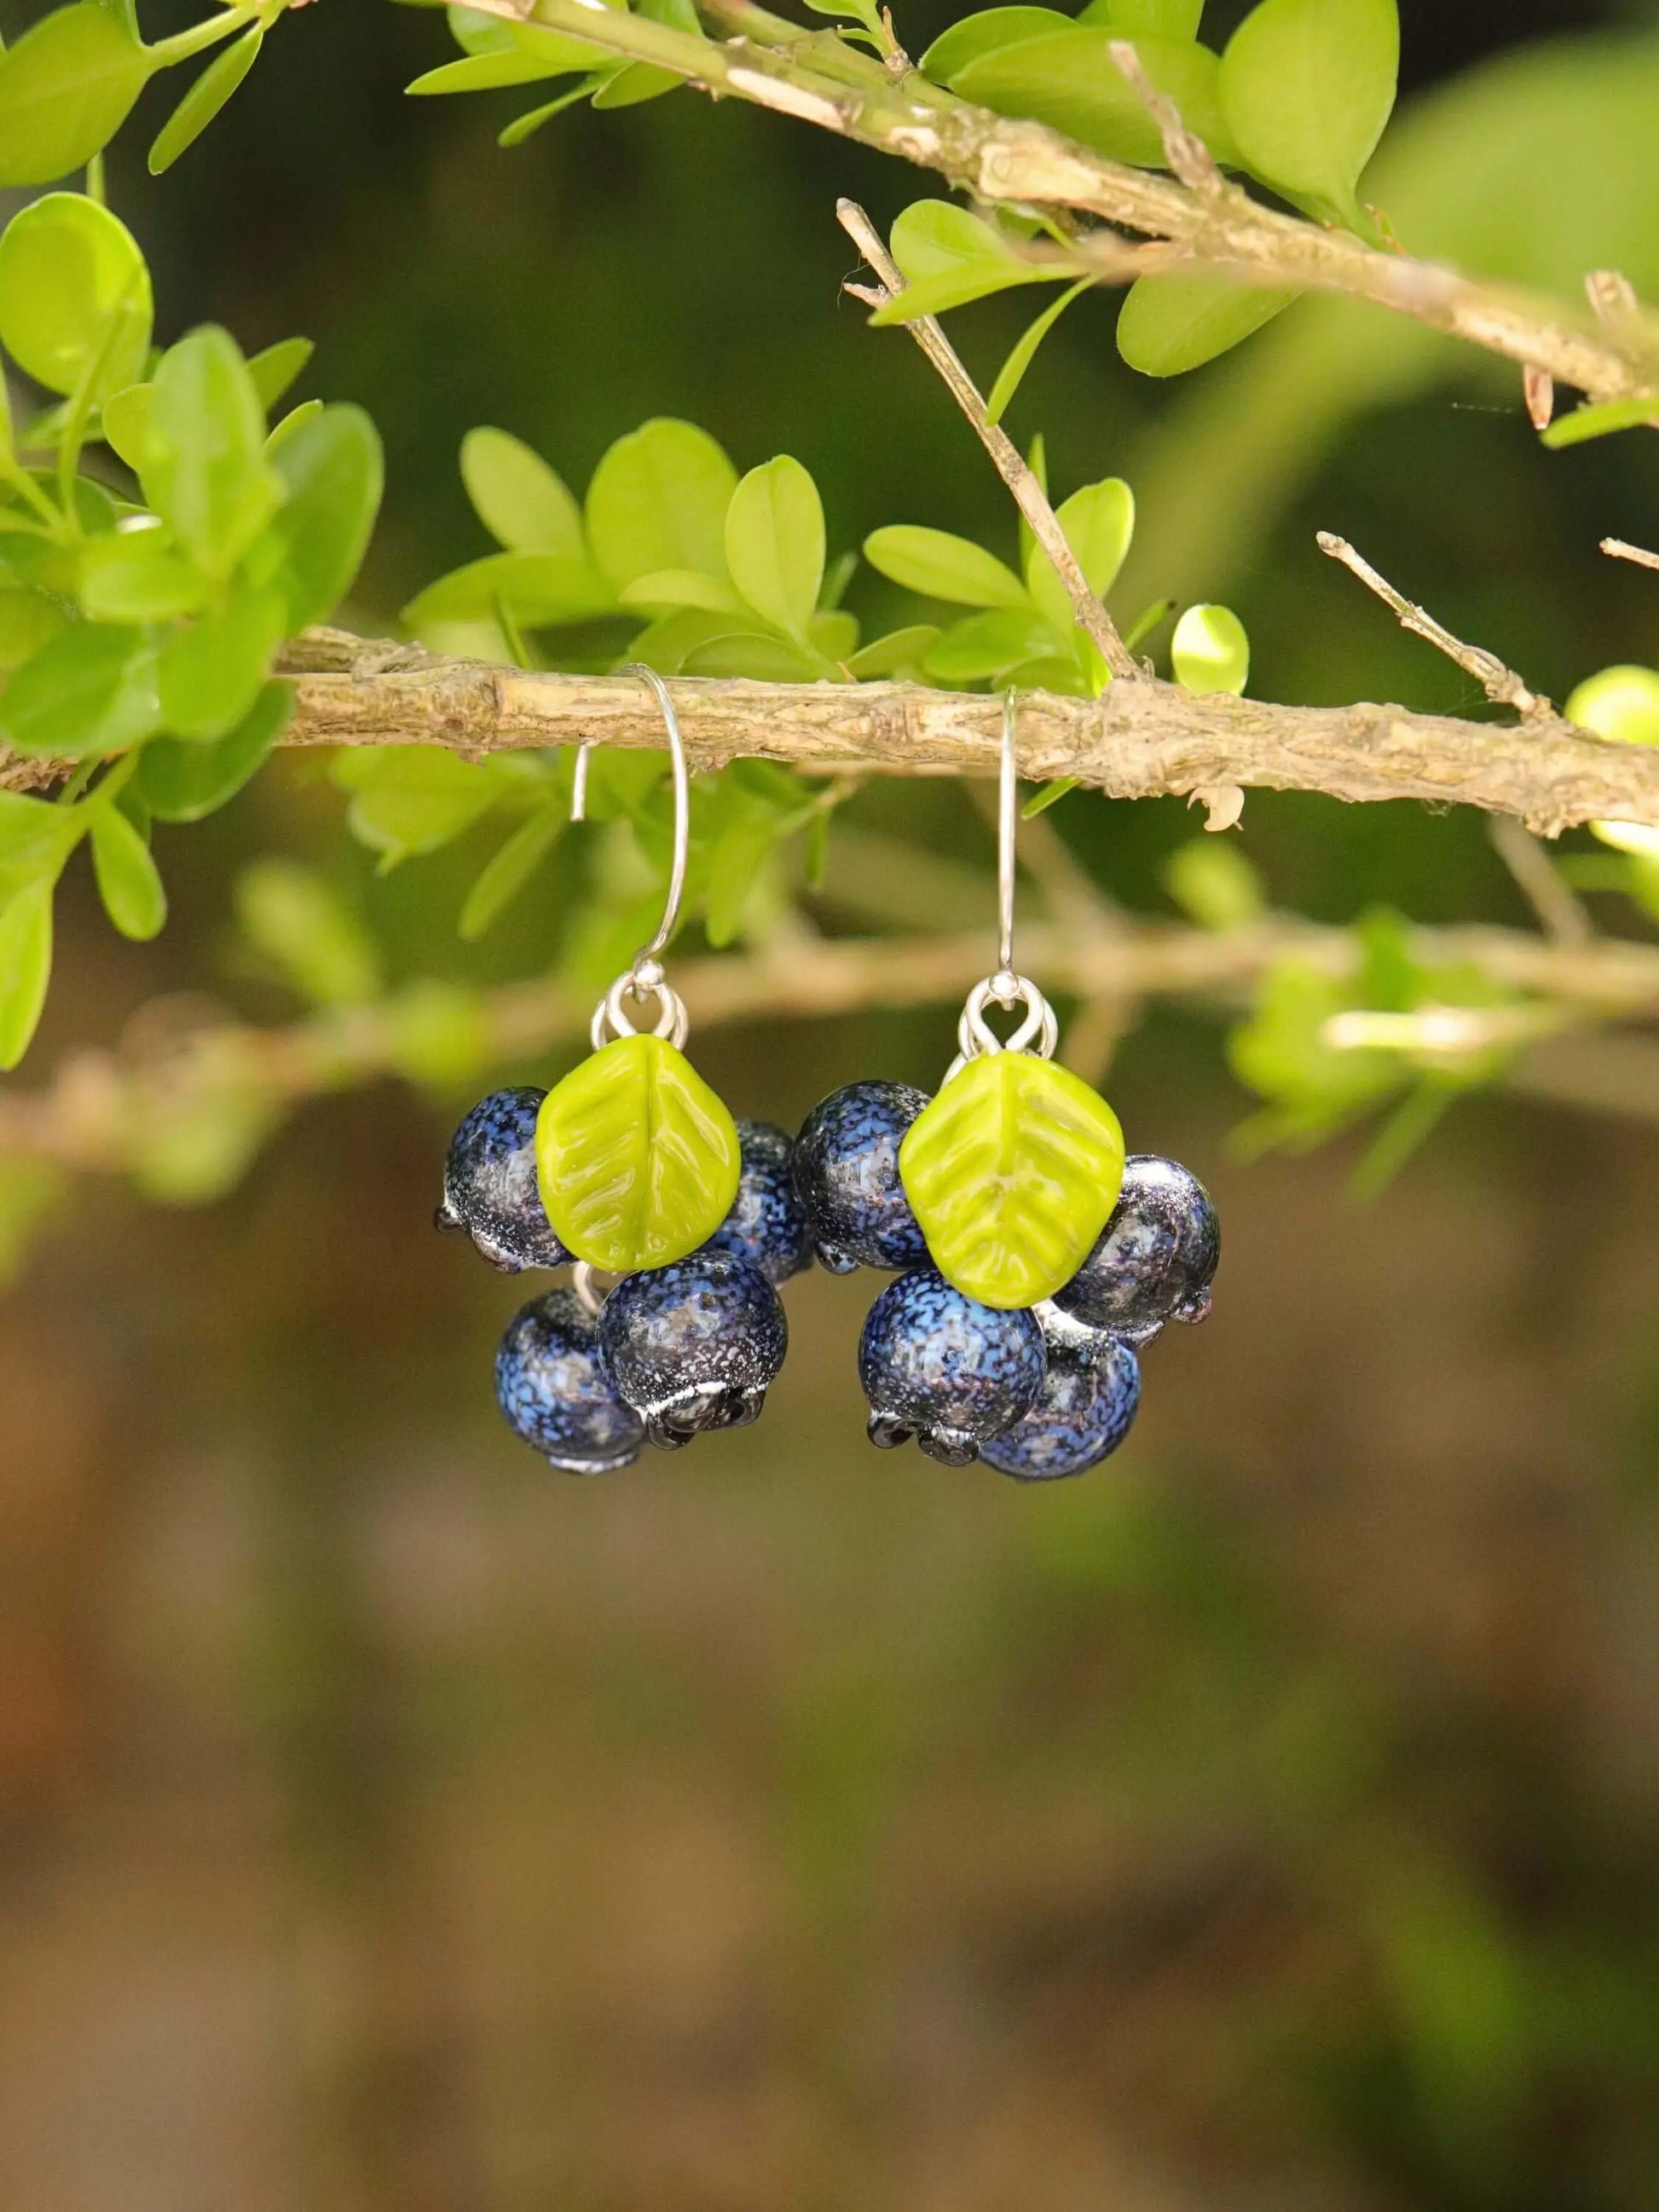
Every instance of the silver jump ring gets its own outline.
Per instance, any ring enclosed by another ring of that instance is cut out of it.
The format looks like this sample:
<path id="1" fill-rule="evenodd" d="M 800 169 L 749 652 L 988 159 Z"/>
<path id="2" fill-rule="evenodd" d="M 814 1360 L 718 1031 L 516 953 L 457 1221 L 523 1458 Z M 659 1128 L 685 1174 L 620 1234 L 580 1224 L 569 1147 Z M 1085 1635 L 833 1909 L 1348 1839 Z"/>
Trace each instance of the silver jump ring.
<path id="1" fill-rule="evenodd" d="M 641 1033 L 641 1027 L 627 1012 L 627 1000 L 641 1008 L 654 1000 L 658 1012 L 647 1032 L 684 1048 L 689 1032 L 689 1016 L 684 1005 L 654 962 L 642 963 L 617 977 L 594 1013 L 589 1034 L 595 1051 L 617 1039 Z"/>
<path id="2" fill-rule="evenodd" d="M 586 1315 L 591 1318 L 597 1318 L 608 1294 L 599 1290 L 595 1279 L 597 1272 L 592 1265 L 585 1261 L 578 1261 L 572 1271 L 571 1288 Z"/>

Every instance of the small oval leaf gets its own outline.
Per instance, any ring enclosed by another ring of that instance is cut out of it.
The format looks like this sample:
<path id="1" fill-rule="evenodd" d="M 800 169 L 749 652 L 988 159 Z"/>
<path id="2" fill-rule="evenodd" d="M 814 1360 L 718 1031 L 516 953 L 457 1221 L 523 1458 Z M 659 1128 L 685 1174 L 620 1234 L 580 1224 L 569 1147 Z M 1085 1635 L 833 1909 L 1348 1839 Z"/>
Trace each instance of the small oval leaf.
<path id="1" fill-rule="evenodd" d="M 1146 375 L 1164 378 L 1185 374 L 1222 355 L 1269 323 L 1300 295 L 1291 291 L 1244 287 L 1209 271 L 1192 275 L 1170 274 L 1139 278 L 1127 293 L 1117 322 L 1117 343 L 1121 358 L 1133 368 Z"/>
<path id="2" fill-rule="evenodd" d="M 1219 81 L 1220 101 L 1231 134 L 1252 173 L 1284 193 L 1350 221 L 1358 216 L 1353 191 L 1389 121 L 1396 96 L 1400 55 L 1398 0 L 1262 0 L 1233 34 L 1223 60 Z"/>
<path id="3" fill-rule="evenodd" d="M 741 1170 L 739 1141 L 730 1110 L 671 1042 L 648 1034 L 617 1039 L 585 1060 L 550 1092 L 540 1110 L 537 1134 L 538 1182 L 548 1217 L 560 1239 L 580 1258 L 612 1273 L 659 1267 L 693 1251 L 718 1229 L 735 1199 Z"/>
<path id="4" fill-rule="evenodd" d="M 167 901 L 161 877 L 149 846 L 131 821 L 112 804 L 95 809 L 91 820 L 91 842 L 96 881 L 106 911 L 116 929 L 132 941 L 147 941 L 157 935 L 166 921 Z"/>
<path id="5" fill-rule="evenodd" d="M 1243 623 L 1232 611 L 1222 605 L 1201 605 L 1188 608 L 1178 623 L 1172 642 L 1172 659 L 1176 680 L 1194 694 L 1228 693 L 1242 696 L 1248 681 L 1250 662 L 1250 645 Z"/>
<path id="6" fill-rule="evenodd" d="M 955 1287 L 984 1304 L 1004 1310 L 1028 1307 L 1053 1296 L 1077 1271 L 1099 1237 L 1121 1188 L 1125 1156 L 1121 1128 L 1113 1110 L 1079 1076 L 1028 1054 L 1004 1051 L 972 1060 L 952 1078 L 913 1123 L 899 1151 L 901 1178 L 936 1266 Z"/>

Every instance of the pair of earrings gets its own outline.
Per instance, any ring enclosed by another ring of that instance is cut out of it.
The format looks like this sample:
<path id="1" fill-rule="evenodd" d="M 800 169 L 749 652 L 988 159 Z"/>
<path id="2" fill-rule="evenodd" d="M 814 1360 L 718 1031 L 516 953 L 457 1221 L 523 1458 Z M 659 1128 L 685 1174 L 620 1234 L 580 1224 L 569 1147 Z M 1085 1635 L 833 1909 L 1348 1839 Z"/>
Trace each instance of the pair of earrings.
<path id="1" fill-rule="evenodd" d="M 1122 1443 L 1139 1404 L 1139 1353 L 1170 1320 L 1203 1320 L 1220 1250 L 1216 1214 L 1200 1183 L 1177 1164 L 1146 1154 L 1127 1159 L 1117 1117 L 1086 1082 L 1053 1063 L 1059 1024 L 1042 992 L 1014 971 L 1012 946 L 1018 796 L 1013 694 L 1005 698 L 999 828 L 1000 964 L 969 995 L 958 1027 L 959 1054 L 936 1097 L 894 1082 L 854 1083 L 820 1103 L 795 1140 L 768 1123 L 738 1123 L 684 1058 L 687 1018 L 659 963 L 680 910 L 689 828 L 689 776 L 672 701 L 654 671 L 634 665 L 659 701 L 673 764 L 676 833 L 663 924 L 595 1012 L 592 1054 L 548 1094 L 528 1089 L 494 1092 L 465 1118 L 450 1147 L 439 1225 L 468 1231 L 483 1255 L 507 1271 L 574 1264 L 572 1286 L 526 1304 L 510 1324 L 497 1358 L 497 1394 L 510 1425 L 556 1468 L 596 1473 L 630 1463 L 646 1441 L 665 1449 L 757 1417 L 788 1344 L 778 1286 L 814 1259 L 834 1273 L 867 1266 L 895 1273 L 867 1317 L 858 1356 L 872 1443 L 887 1449 L 911 1441 L 943 1464 L 986 1462 L 1018 1479 L 1039 1481 L 1085 1472 Z M 1024 1015 L 1006 1042 L 988 1025 L 991 1004 Z M 635 1028 L 629 1005 L 657 1009 L 649 1030 Z M 598 1274 L 620 1278 L 601 1296 Z"/>

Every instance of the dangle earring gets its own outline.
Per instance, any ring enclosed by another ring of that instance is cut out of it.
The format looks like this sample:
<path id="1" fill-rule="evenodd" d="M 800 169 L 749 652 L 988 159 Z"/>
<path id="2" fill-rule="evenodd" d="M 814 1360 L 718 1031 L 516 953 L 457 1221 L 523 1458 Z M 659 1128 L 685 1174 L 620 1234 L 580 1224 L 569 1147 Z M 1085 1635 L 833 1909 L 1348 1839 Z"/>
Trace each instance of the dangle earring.
<path id="1" fill-rule="evenodd" d="M 573 1285 L 531 1302 L 510 1324 L 497 1358 L 497 1395 L 510 1425 L 556 1468 L 596 1473 L 630 1463 L 644 1442 L 677 1449 L 702 1432 L 754 1421 L 784 1358 L 788 1331 L 775 1287 L 810 1262 L 805 1218 L 793 1191 L 791 1139 L 769 1123 L 738 1122 L 684 1056 L 689 1018 L 659 961 L 679 921 L 689 853 L 690 782 L 678 719 L 667 688 L 655 671 L 636 663 L 622 671 L 648 684 L 663 714 L 672 764 L 675 830 L 664 915 L 656 933 L 601 1000 L 591 1025 L 592 1052 L 549 1092 L 526 1087 L 495 1091 L 465 1117 L 449 1148 L 438 1226 L 468 1232 L 480 1254 L 507 1272 L 573 1265 Z M 572 819 L 586 818 L 588 746 L 581 747 L 573 787 Z M 607 1296 L 597 1287 L 600 1274 L 618 1279 Z"/>
<path id="2" fill-rule="evenodd" d="M 1086 1082 L 1053 1063 L 1059 1024 L 1044 995 L 1012 966 L 1018 794 L 1015 695 L 1005 695 L 999 788 L 999 967 L 970 992 L 958 1026 L 959 1052 L 936 1098 L 897 1084 L 859 1083 L 833 1095 L 811 1115 L 795 1149 L 796 1184 L 821 1261 L 842 1272 L 861 1265 L 903 1271 L 878 1297 L 865 1326 L 858 1358 L 873 1443 L 890 1449 L 914 1439 L 927 1455 L 957 1467 L 981 1459 L 1017 1479 L 1034 1481 L 1079 1474 L 1106 1458 L 1127 1435 L 1140 1395 L 1137 1353 L 1170 1319 L 1202 1320 L 1220 1252 L 1216 1213 L 1200 1184 L 1176 1163 L 1146 1155 L 1127 1160 L 1117 1117 Z M 991 1005 L 1024 1013 L 1006 1042 L 989 1026 Z"/>

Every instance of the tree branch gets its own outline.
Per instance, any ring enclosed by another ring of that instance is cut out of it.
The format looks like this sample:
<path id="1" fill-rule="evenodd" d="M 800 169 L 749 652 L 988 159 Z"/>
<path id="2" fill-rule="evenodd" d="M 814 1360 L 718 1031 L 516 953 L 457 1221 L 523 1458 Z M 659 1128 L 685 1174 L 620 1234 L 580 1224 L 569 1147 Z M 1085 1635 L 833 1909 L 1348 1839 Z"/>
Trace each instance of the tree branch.
<path id="1" fill-rule="evenodd" d="M 1031 121 L 1001 117 L 959 100 L 910 70 L 896 74 L 824 33 L 810 33 L 753 6 L 740 6 L 741 34 L 725 40 L 682 32 L 635 13 L 598 9 L 583 0 L 477 0 L 486 12 L 552 26 L 614 56 L 656 63 L 710 94 L 735 95 L 927 167 L 987 203 L 1014 202 L 1089 213 L 1116 227 L 1180 248 L 1179 266 L 1215 266 L 1254 286 L 1339 292 L 1394 311 L 1550 376 L 1600 402 L 1659 393 L 1659 330 L 1638 310 L 1609 317 L 1469 279 L 1440 264 L 1372 247 L 1351 235 L 1271 210 L 1231 183 L 1217 191 L 1115 162 Z M 1103 282 L 1121 282 L 1121 240 L 1097 239 Z M 708 0 L 711 16 L 733 19 L 733 0 Z"/>
<path id="2" fill-rule="evenodd" d="M 1110 685 L 1098 702 L 1033 691 L 1021 702 L 1020 772 L 1034 781 L 1073 776 L 1117 798 L 1182 795 L 1225 784 L 1316 792 L 1348 801 L 1413 799 L 1515 815 L 1546 836 L 1593 819 L 1614 818 L 1659 826 L 1659 751 L 1597 739 L 1553 714 L 1516 726 L 1419 714 L 1390 705 L 1294 708 L 1219 694 L 1198 696 L 1176 685 L 1152 680 Z M 295 642 L 284 665 L 297 677 L 297 707 L 283 742 L 298 744 L 433 744 L 470 754 L 591 742 L 628 748 L 660 748 L 660 718 L 647 689 L 633 678 L 522 672 L 317 629 Z M 689 750 L 702 768 L 740 757 L 768 757 L 809 774 L 994 775 L 999 756 L 1001 704 L 994 698 L 896 684 L 765 684 L 744 680 L 674 678 L 671 686 Z"/>
<path id="3" fill-rule="evenodd" d="M 129 1052 L 87 1051 L 72 1056 L 45 1088 L 0 1090 L 0 1158 L 82 1173 L 137 1173 L 142 1177 L 172 1133 L 228 1109 L 252 1146 L 302 1101 L 403 1073 L 410 1058 L 413 1000 L 400 999 L 325 1012 L 288 1027 L 265 1030 L 228 1023 L 166 1036 L 161 1006 L 138 1017 Z M 794 940 L 750 954 L 677 962 L 673 976 L 696 1030 L 950 1004 L 986 972 L 988 933 L 976 930 L 944 936 Z M 1238 1003 L 1268 968 L 1292 955 L 1340 978 L 1353 973 L 1364 956 L 1354 933 L 1278 915 L 1226 933 L 1145 924 L 1079 928 L 1074 921 L 1021 927 L 1021 969 L 1055 994 L 1121 1006 L 1156 996 Z M 1590 1018 L 1619 1019 L 1659 1010 L 1659 947 L 1606 939 L 1567 945 L 1505 928 L 1415 929 L 1409 949 L 1425 965 L 1473 964 L 1499 982 Z M 465 1001 L 465 1028 L 483 1070 L 549 1054 L 586 1036 L 590 997 L 556 980 L 506 986 Z"/>
<path id="4" fill-rule="evenodd" d="M 1127 648 L 1100 598 L 1091 588 L 1036 475 L 1003 430 L 989 422 L 987 404 L 935 318 L 924 316 L 909 322 L 908 328 L 969 421 L 1070 597 L 1078 625 L 1084 629 L 1115 678 L 1139 681 L 1144 672 Z M 838 220 L 882 283 L 879 293 L 856 285 L 844 288 L 878 307 L 904 292 L 906 282 L 864 210 L 844 198 L 837 205 Z"/>

